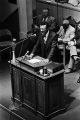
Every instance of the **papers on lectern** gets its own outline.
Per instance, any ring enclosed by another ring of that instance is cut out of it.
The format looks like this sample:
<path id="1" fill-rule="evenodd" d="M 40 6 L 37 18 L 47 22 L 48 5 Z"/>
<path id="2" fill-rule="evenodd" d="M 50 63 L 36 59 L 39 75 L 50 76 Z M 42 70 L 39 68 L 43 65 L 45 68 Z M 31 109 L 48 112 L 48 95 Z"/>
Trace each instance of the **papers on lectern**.
<path id="1" fill-rule="evenodd" d="M 41 60 L 36 58 L 32 58 L 34 59 L 26 60 L 32 64 L 37 63 L 43 61 Z"/>

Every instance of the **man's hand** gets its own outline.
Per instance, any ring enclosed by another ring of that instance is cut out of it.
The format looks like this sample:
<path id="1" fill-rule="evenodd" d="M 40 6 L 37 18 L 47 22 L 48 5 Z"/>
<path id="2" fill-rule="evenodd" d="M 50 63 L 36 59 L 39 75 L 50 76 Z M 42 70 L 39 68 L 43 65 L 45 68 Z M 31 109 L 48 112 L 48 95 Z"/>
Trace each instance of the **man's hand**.
<path id="1" fill-rule="evenodd" d="M 28 58 L 31 59 L 32 59 L 32 58 L 34 55 L 32 52 L 29 56 L 28 54 Z"/>
<path id="2" fill-rule="evenodd" d="M 34 54 L 32 52 L 29 56 L 28 53 L 26 53 L 23 57 L 23 59 L 28 59 L 29 60 L 30 58 L 31 60 Z"/>
<path id="3" fill-rule="evenodd" d="M 44 62 L 48 63 L 49 61 L 49 59 L 45 59 Z"/>
<path id="4" fill-rule="evenodd" d="M 68 45 L 71 46 L 75 45 L 75 42 L 74 41 L 70 41 L 69 40 Z"/>

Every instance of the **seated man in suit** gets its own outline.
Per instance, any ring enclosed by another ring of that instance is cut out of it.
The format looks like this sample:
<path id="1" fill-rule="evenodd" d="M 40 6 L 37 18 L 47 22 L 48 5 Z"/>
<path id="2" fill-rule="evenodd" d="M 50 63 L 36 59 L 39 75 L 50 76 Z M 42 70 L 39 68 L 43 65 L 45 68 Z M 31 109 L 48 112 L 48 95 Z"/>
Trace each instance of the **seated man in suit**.
<path id="1" fill-rule="evenodd" d="M 56 29 L 54 30 L 58 31 L 59 27 L 57 23 L 55 18 L 54 17 L 49 15 L 49 10 L 50 9 L 46 8 L 42 10 L 42 14 L 38 15 L 36 22 L 36 24 L 33 24 L 34 28 L 35 29 L 39 30 L 40 28 L 39 27 L 42 22 L 46 22 L 50 23 L 51 21 L 51 28 L 49 28 L 53 30 L 54 28 L 54 22 L 56 26 Z"/>
<path id="2" fill-rule="evenodd" d="M 63 41 L 63 43 L 67 44 L 70 51 L 70 58 L 69 62 L 68 67 L 65 71 L 65 73 L 69 73 L 72 72 L 74 63 L 76 59 L 77 60 L 78 59 L 76 45 L 75 47 L 76 40 L 74 40 L 75 34 L 75 28 L 70 25 L 68 20 L 63 20 L 63 24 L 60 28 L 60 29 L 57 33 L 59 36 L 58 41 L 60 41 L 58 42 Z"/>
<path id="3" fill-rule="evenodd" d="M 28 56 L 31 58 L 36 55 L 38 55 L 44 58 L 45 58 L 46 62 L 53 61 L 57 61 L 54 59 L 56 59 L 55 55 L 56 57 L 57 45 L 57 40 L 58 38 L 56 33 L 49 29 L 50 27 L 48 23 L 42 22 L 40 26 L 40 34 L 38 38 L 37 42 L 33 48 L 33 49 L 30 55 Z"/>

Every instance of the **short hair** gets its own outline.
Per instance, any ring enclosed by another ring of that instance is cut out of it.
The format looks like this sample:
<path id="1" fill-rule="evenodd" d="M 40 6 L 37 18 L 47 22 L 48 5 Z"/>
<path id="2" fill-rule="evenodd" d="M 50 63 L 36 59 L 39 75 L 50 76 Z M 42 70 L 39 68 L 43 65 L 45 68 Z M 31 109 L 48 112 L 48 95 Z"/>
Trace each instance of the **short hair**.
<path id="1" fill-rule="evenodd" d="M 40 27 L 42 25 L 46 25 L 46 29 L 48 29 L 51 25 L 47 22 L 41 22 Z"/>

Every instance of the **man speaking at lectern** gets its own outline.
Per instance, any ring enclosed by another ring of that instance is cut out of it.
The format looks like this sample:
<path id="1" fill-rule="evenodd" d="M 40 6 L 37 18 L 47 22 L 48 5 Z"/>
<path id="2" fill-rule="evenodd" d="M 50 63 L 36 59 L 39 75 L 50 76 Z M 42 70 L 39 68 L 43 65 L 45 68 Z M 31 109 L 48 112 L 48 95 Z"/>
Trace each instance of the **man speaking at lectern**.
<path id="1" fill-rule="evenodd" d="M 28 56 L 31 58 L 35 56 L 36 55 L 40 56 L 44 58 L 45 58 L 46 62 L 53 61 L 55 61 L 56 56 L 57 52 L 56 54 L 57 50 L 57 40 L 58 38 L 56 32 L 55 34 L 55 30 L 53 32 L 50 28 L 50 24 L 48 23 L 44 23 L 43 21 L 40 25 L 40 34 L 36 43 L 35 46 L 34 46 L 32 51 L 30 55 Z M 55 27 L 53 28 L 55 29 Z"/>

